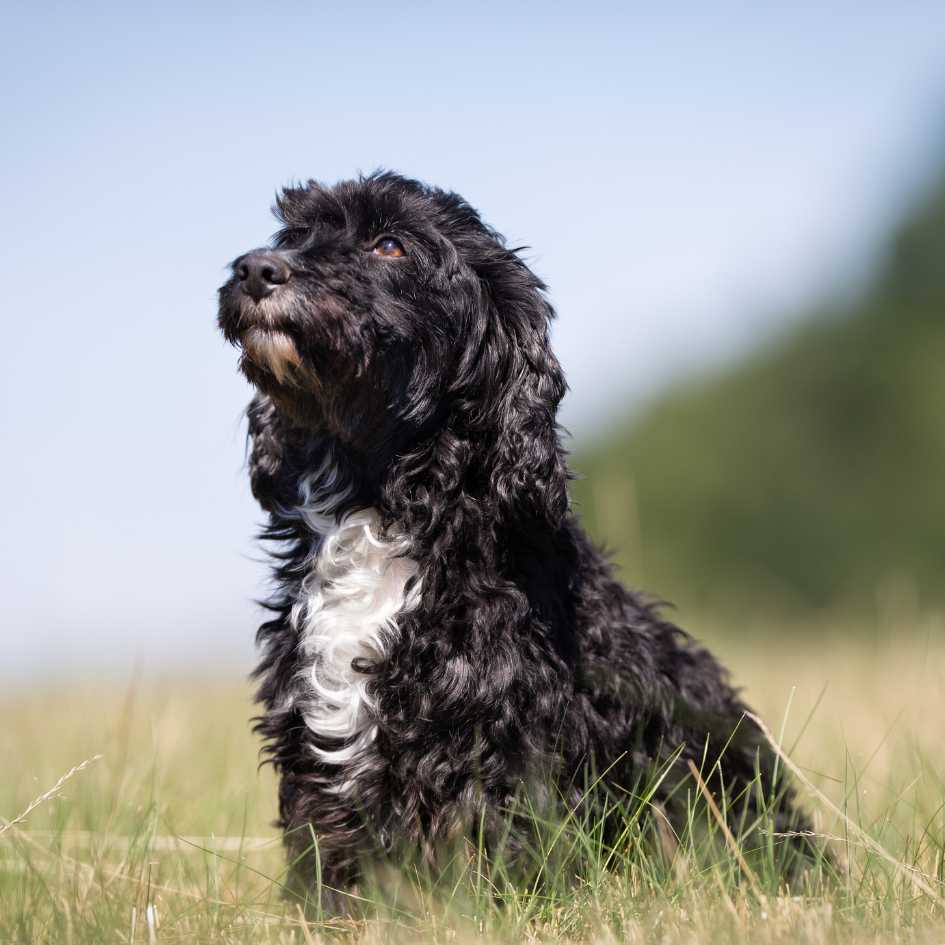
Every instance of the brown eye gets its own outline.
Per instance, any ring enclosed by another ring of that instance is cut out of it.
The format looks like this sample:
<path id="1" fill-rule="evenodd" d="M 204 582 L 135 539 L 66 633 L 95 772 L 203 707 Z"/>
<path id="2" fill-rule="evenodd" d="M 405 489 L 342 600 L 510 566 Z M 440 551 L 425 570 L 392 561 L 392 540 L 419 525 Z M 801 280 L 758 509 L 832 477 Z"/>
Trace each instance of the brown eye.
<path id="1" fill-rule="evenodd" d="M 396 239 L 392 237 L 383 237 L 374 244 L 372 251 L 375 255 L 387 257 L 401 257 L 405 255 L 405 251 L 401 243 Z"/>

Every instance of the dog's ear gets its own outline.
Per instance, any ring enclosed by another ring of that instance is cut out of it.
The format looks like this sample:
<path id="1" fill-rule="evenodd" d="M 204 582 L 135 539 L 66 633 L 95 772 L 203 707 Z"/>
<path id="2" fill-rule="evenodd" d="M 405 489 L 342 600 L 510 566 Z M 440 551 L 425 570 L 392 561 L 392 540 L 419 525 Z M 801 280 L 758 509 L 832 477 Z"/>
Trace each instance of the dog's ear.
<path id="1" fill-rule="evenodd" d="M 486 247 L 464 247 L 463 257 L 476 259 L 469 270 L 452 275 L 455 331 L 463 339 L 462 353 L 450 367 L 451 376 L 444 393 L 448 411 L 443 428 L 400 459 L 385 487 L 385 500 L 391 514 L 407 523 L 413 537 L 454 535 L 464 516 L 454 514 L 461 508 L 491 515 L 506 525 L 526 525 L 539 520 L 558 528 L 568 510 L 568 468 L 556 421 L 557 408 L 566 388 L 561 368 L 550 348 L 548 333 L 553 311 L 543 294 L 544 286 L 513 252 L 497 246 L 492 238 Z"/>
<path id="2" fill-rule="evenodd" d="M 468 430 L 484 459 L 482 474 L 488 478 L 488 493 L 496 510 L 507 520 L 541 519 L 556 527 L 568 510 L 568 472 L 565 451 L 561 444 L 555 415 L 566 388 L 562 370 L 549 343 L 549 324 L 555 313 L 544 295 L 544 285 L 512 251 L 502 250 L 477 267 L 482 286 L 482 311 L 478 320 L 479 343 L 470 348 L 471 357 L 462 364 L 456 382 L 465 388 Z"/>
<path id="3" fill-rule="evenodd" d="M 251 487 L 254 497 L 266 511 L 272 512 L 291 503 L 296 484 L 289 471 L 289 436 L 286 419 L 267 395 L 256 393 L 247 410 L 250 443 L 249 464 Z"/>

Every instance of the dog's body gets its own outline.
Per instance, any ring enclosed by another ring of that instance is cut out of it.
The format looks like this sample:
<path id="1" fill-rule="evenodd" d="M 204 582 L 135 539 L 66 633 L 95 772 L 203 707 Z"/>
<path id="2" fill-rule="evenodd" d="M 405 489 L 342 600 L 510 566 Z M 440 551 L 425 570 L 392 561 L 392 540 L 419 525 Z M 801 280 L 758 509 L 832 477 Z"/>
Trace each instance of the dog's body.
<path id="1" fill-rule="evenodd" d="M 580 798 L 588 765 L 625 790 L 664 764 L 681 775 L 665 778 L 657 798 L 667 800 L 692 760 L 750 809 L 757 795 L 778 793 L 782 826 L 793 816 L 790 799 L 720 664 L 640 597 L 621 586 L 568 507 L 568 468 L 554 417 L 566 385 L 548 343 L 549 307 L 542 283 L 461 198 L 394 175 L 382 174 L 328 188 L 313 184 L 285 192 L 277 208 L 284 223 L 273 250 L 255 251 L 234 262 L 234 276 L 221 290 L 220 324 L 227 338 L 243 348 L 242 369 L 259 390 L 249 409 L 253 493 L 270 516 L 266 536 L 280 542 L 271 619 L 261 627 L 260 699 L 265 709 L 258 726 L 281 777 L 280 812 L 297 890 L 312 888 L 316 864 L 326 887 L 351 888 L 367 861 L 386 851 L 411 848 L 434 858 L 439 845 L 472 830 L 497 831 L 517 794 L 556 795 L 570 805 Z"/>

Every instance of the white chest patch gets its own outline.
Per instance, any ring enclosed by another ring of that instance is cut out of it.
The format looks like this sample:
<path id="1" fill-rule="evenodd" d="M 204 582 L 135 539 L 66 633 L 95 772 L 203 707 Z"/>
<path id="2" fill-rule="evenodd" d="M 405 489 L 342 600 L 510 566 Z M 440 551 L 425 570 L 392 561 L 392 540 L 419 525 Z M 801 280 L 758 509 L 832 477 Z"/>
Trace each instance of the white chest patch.
<path id="1" fill-rule="evenodd" d="M 405 555 L 410 543 L 405 537 L 380 533 L 378 513 L 373 509 L 353 512 L 339 519 L 324 513 L 320 502 L 309 503 L 298 510 L 308 525 L 321 539 L 302 585 L 301 595 L 292 612 L 292 622 L 299 632 L 305 688 L 310 696 L 299 703 L 306 725 L 317 735 L 345 741 L 337 750 L 315 749 L 321 760 L 337 764 L 353 762 L 376 736 L 375 712 L 366 686 L 370 677 L 352 666 L 353 660 L 374 663 L 383 658 L 397 637 L 397 616 L 416 608 L 420 597 L 419 580 L 406 587 L 417 572 L 417 563 Z"/>

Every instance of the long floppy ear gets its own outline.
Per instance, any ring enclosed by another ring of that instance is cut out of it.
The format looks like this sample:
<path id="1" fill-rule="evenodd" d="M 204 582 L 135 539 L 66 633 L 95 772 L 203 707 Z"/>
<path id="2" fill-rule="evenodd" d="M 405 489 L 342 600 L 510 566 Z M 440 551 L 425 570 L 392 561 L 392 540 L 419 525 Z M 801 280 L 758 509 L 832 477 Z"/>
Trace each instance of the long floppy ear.
<path id="1" fill-rule="evenodd" d="M 258 393 L 253 398 L 247 410 L 250 444 L 249 468 L 252 493 L 263 508 L 270 512 L 294 504 L 297 490 L 297 477 L 292 474 L 291 449 L 291 429 L 287 420 L 267 395 Z"/>
<path id="2" fill-rule="evenodd" d="M 463 349 L 445 392 L 449 408 L 445 424 L 435 435 L 401 457 L 383 488 L 389 513 L 405 523 L 416 540 L 431 539 L 438 554 L 472 516 L 486 514 L 507 525 L 544 521 L 556 529 L 569 510 L 567 454 L 560 443 L 556 417 L 558 405 L 566 390 L 563 372 L 549 345 L 549 322 L 554 313 L 543 294 L 544 285 L 514 253 L 492 242 L 471 266 L 473 272 L 456 315 L 462 322 Z M 472 246 L 466 250 L 471 257 L 482 247 Z"/>
<path id="3" fill-rule="evenodd" d="M 473 407 L 468 414 L 469 428 L 486 455 L 483 472 L 488 479 L 488 494 L 495 509 L 506 520 L 543 520 L 556 527 L 568 511 L 568 469 L 556 419 L 558 405 L 566 390 L 564 375 L 549 343 L 549 323 L 555 314 L 544 295 L 544 285 L 513 252 L 505 249 L 478 267 L 483 289 L 484 318 L 479 319 L 482 333 L 475 364 L 466 364 L 466 402 Z"/>

